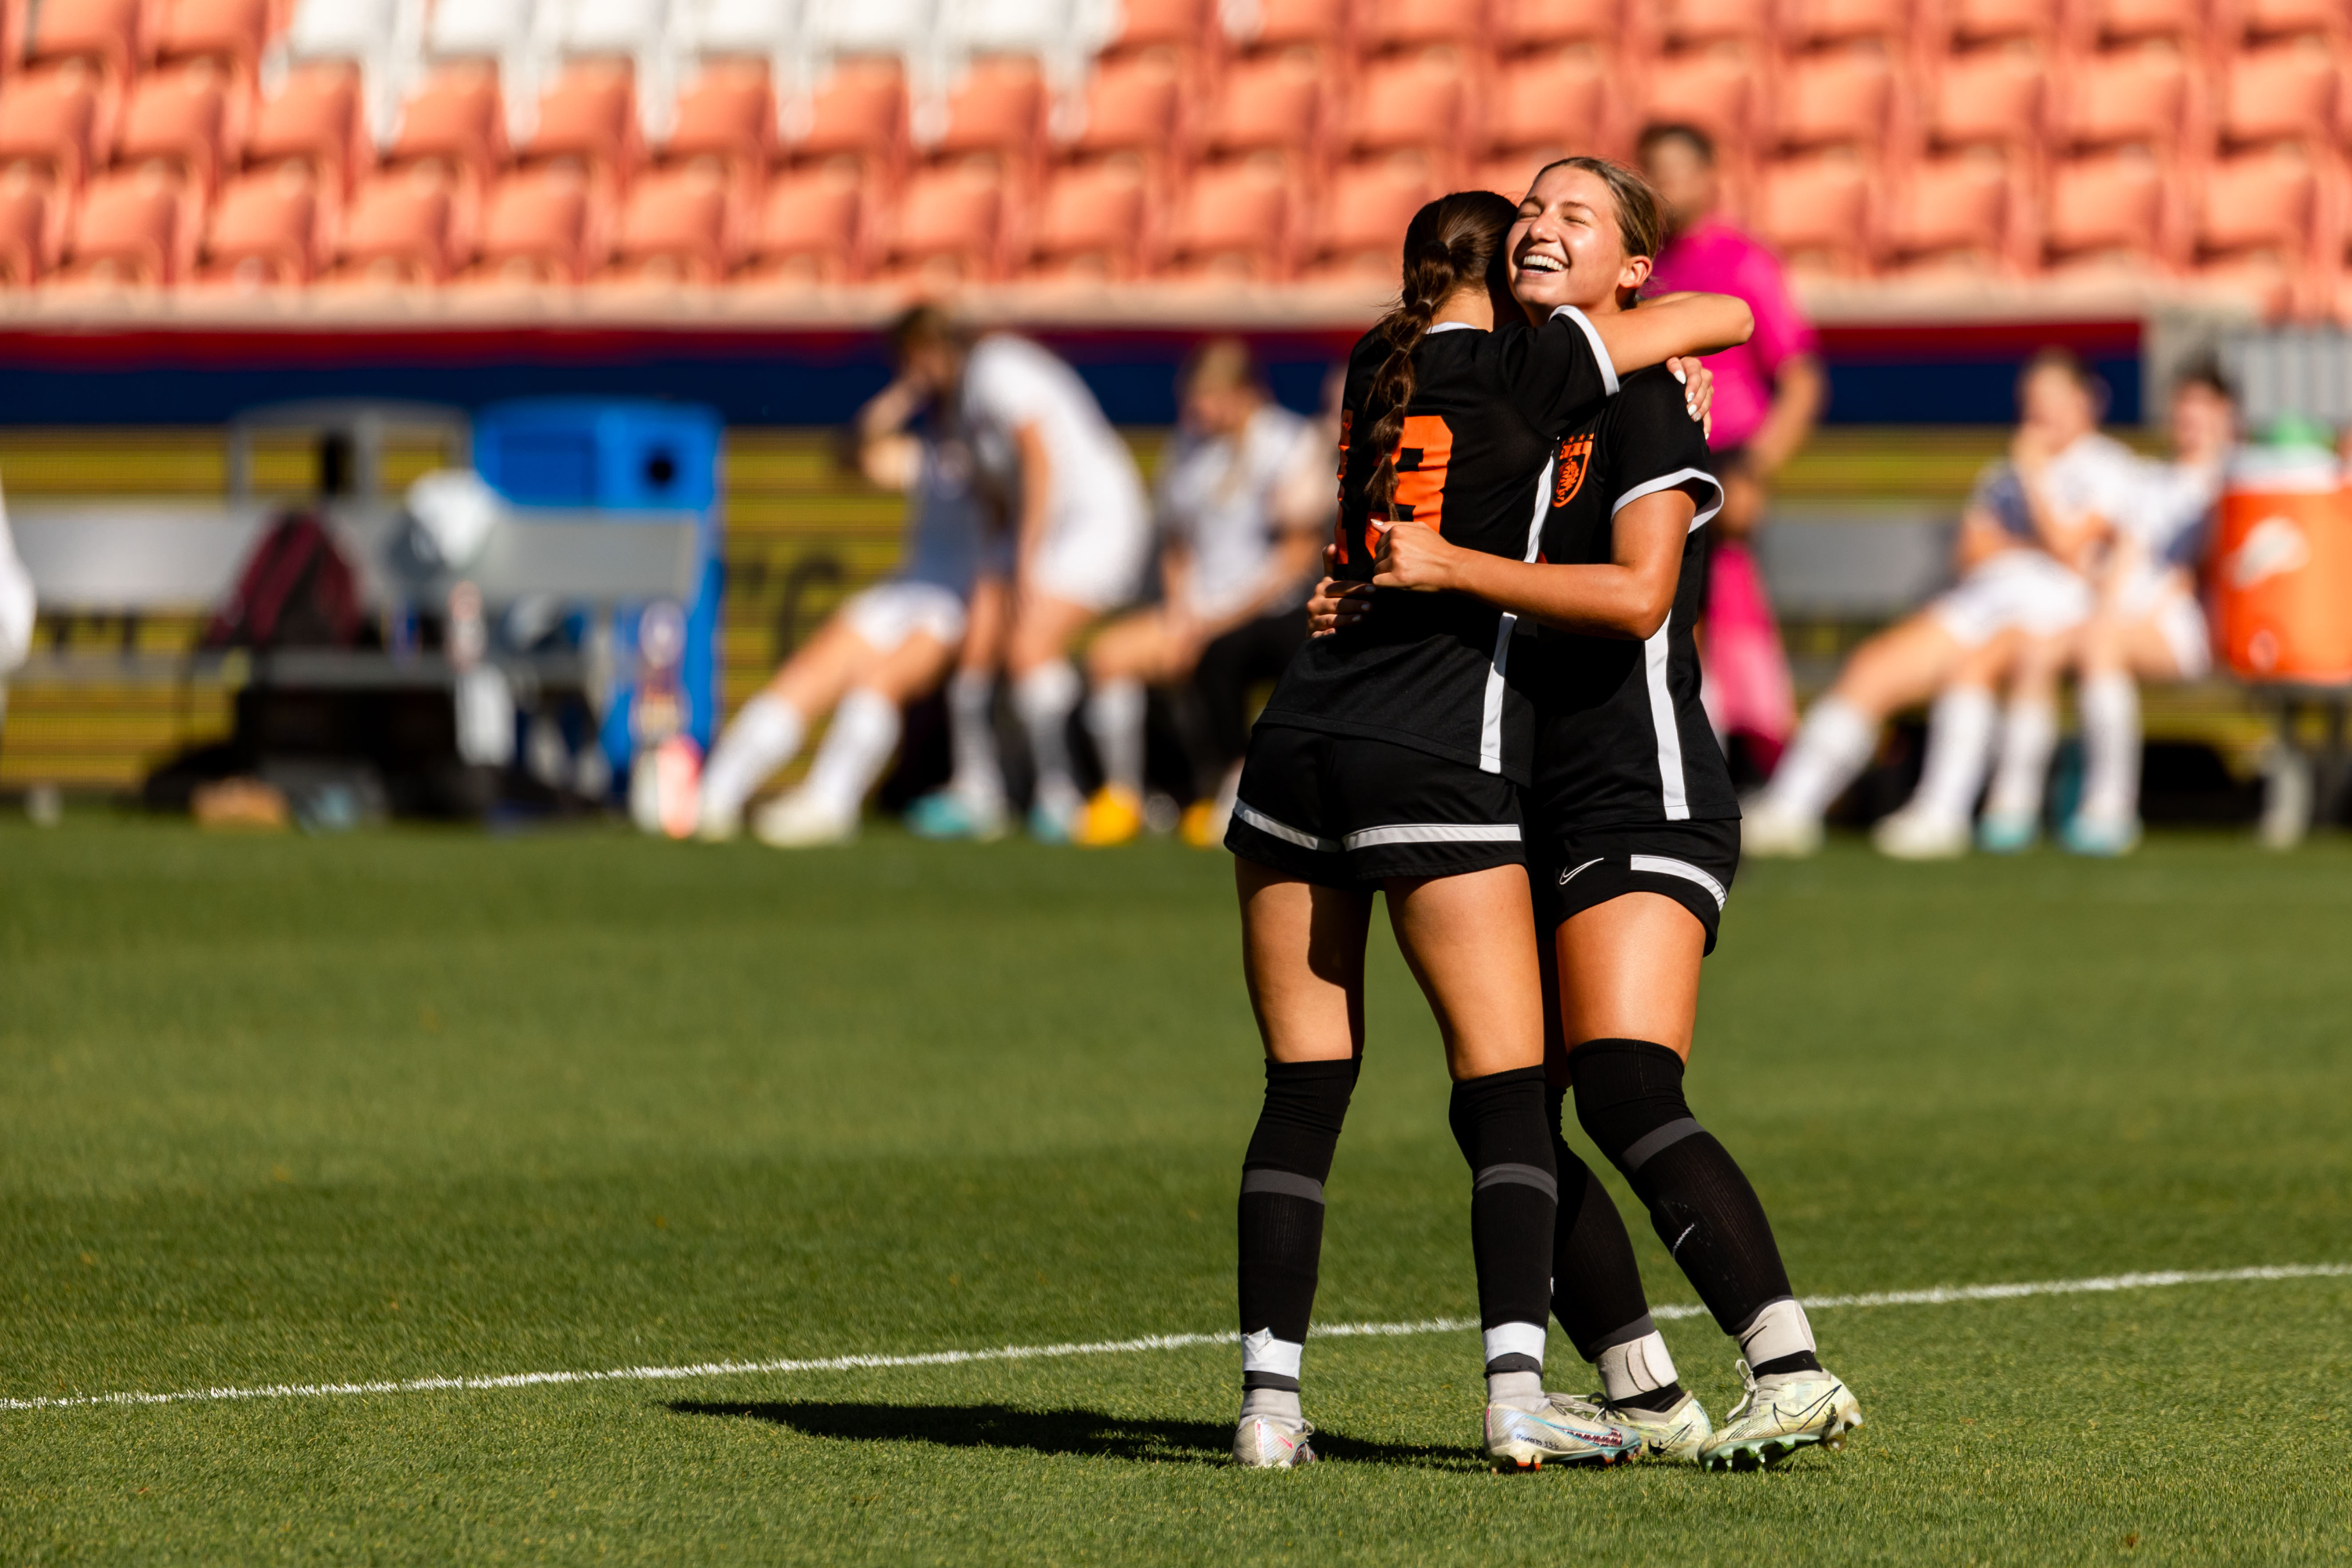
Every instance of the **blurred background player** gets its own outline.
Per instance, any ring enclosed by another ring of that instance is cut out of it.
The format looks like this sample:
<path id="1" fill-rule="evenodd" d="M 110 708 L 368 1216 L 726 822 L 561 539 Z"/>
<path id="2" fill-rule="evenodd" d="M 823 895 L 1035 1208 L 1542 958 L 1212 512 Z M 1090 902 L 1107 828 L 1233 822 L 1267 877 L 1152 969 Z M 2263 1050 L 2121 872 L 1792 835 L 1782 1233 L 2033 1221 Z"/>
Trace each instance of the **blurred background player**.
<path id="1" fill-rule="evenodd" d="M 2139 459 L 2133 468 L 2135 482 L 2120 487 L 2095 551 L 2092 574 L 2095 605 L 2084 624 L 2054 637 L 2017 636 L 2000 754 L 1978 833 L 1981 847 L 2000 853 L 2024 849 L 2038 837 L 2050 763 L 2057 736 L 2056 687 L 2064 673 L 2075 673 L 2084 759 L 2082 800 L 2062 836 L 2067 848 L 2094 856 L 2125 854 L 2138 842 L 2137 792 L 2142 740 L 2137 680 L 2166 682 L 2198 679 L 2211 668 L 2210 641 L 2194 572 L 2237 433 L 2234 400 L 2216 363 L 2208 359 L 2191 365 L 2175 384 L 2169 413 L 2171 460 Z"/>
<path id="2" fill-rule="evenodd" d="M 1724 216 L 1714 146 L 1706 133 L 1686 124 L 1661 124 L 1646 129 L 1639 142 L 1639 163 L 1665 205 L 1670 237 L 1654 264 L 1653 292 L 1708 291 L 1736 296 L 1749 305 L 1757 327 L 1748 342 L 1708 360 L 1717 386 L 1708 444 L 1726 502 L 1711 524 L 1701 647 L 1706 709 L 1725 748 L 1756 773 L 1769 776 L 1796 727 L 1797 714 L 1788 662 L 1751 542 L 1763 519 L 1769 481 L 1804 443 L 1827 401 L 1827 381 L 1815 333 L 1792 298 L 1775 254 Z"/>
<path id="3" fill-rule="evenodd" d="M 903 318 L 896 334 L 907 378 L 939 396 L 970 437 L 984 479 L 1003 494 L 1014 526 L 1010 621 L 1003 663 L 1036 775 L 1029 822 L 1033 836 L 1047 842 L 1067 842 L 1086 803 L 1072 773 L 1066 731 L 1083 688 L 1067 649 L 1095 619 L 1136 599 L 1151 545 L 1148 505 L 1133 458 L 1075 371 L 1035 342 L 1007 333 L 973 334 L 926 306 Z M 994 757 L 991 683 L 984 669 L 968 662 L 950 686 L 950 712 L 957 754 L 957 777 L 948 789 L 916 803 L 909 826 L 928 837 L 992 837 L 1002 832 L 1008 807 L 1002 778 L 982 761 Z"/>
<path id="4" fill-rule="evenodd" d="M 976 484 L 974 458 L 927 384 L 903 375 L 861 409 L 854 428 L 856 464 L 870 482 L 911 497 L 903 556 L 897 575 L 850 598 L 737 714 L 716 743 L 700 782 L 699 834 L 708 840 L 732 837 L 751 792 L 797 754 L 810 726 L 830 710 L 834 721 L 804 783 L 758 813 L 752 829 L 762 841 L 781 847 L 841 843 L 855 837 L 864 798 L 888 763 L 900 737 L 903 706 L 940 686 L 963 641 L 989 529 L 987 506 Z"/>
<path id="5" fill-rule="evenodd" d="M 1080 843 L 1105 847 L 1131 840 L 1143 826 L 1146 686 L 1177 687 L 1180 725 L 1194 772 L 1195 801 L 1185 820 L 1186 837 L 1200 845 L 1222 840 L 1216 808 L 1246 749 L 1250 688 L 1277 678 L 1307 633 L 1304 603 L 1315 573 L 1329 515 L 1333 446 L 1313 424 L 1273 402 L 1244 342 L 1223 337 L 1204 344 L 1185 367 L 1181 389 L 1181 424 L 1162 461 L 1156 505 L 1160 533 L 1161 602 L 1113 623 L 1089 648 L 1088 725 L 1098 745 L 1105 780 L 1075 835 Z M 1302 508 L 1291 479 L 1302 468 L 1313 470 L 1313 498 Z"/>
<path id="6" fill-rule="evenodd" d="M 2021 418 L 2009 462 L 1987 469 L 1964 510 L 1955 550 L 1958 585 L 1855 650 L 1828 693 L 1815 703 L 1768 786 L 1746 804 L 1742 849 L 1757 856 L 1804 856 L 1819 848 L 1824 812 L 1872 759 L 1883 721 L 1903 708 L 1933 699 L 1923 778 L 1909 805 L 1878 824 L 1874 839 L 1884 851 L 1908 858 L 1964 853 L 1970 815 L 1993 749 L 2000 715 L 1992 689 L 2015 656 L 2019 637 L 2053 637 L 2080 626 L 2091 610 L 2091 591 L 2077 569 L 2094 535 L 2136 479 L 2137 458 L 2097 430 L 2104 389 L 2077 357 L 2062 349 L 2045 349 L 2032 358 L 2018 381 Z"/>

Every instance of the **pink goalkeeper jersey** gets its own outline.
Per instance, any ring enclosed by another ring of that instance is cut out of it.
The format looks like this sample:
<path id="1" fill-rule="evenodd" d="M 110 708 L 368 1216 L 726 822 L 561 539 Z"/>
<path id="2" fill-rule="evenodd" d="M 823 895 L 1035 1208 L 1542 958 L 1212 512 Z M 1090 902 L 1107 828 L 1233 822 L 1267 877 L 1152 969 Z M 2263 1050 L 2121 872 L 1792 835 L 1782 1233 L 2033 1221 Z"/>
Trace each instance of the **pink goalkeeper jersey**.
<path id="1" fill-rule="evenodd" d="M 1669 242 L 1656 260 L 1649 292 L 1703 291 L 1735 295 L 1749 304 L 1756 323 L 1748 342 L 1707 359 L 1716 380 L 1711 447 L 1720 452 L 1750 441 L 1766 418 L 1778 370 L 1790 357 L 1818 352 L 1818 336 L 1795 305 L 1777 258 L 1763 244 L 1718 217 L 1710 216 Z"/>

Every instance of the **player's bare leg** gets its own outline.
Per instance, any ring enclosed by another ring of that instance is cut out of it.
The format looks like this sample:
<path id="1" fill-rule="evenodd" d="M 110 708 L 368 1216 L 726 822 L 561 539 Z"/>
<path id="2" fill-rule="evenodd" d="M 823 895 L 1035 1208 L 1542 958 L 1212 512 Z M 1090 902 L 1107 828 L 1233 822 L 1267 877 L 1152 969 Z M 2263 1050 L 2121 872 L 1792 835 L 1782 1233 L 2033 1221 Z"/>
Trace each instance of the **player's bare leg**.
<path id="1" fill-rule="evenodd" d="M 895 752 L 901 733 L 904 704 L 938 686 L 954 660 L 955 647 L 925 630 L 909 633 L 895 650 L 876 657 L 838 701 L 824 741 L 802 786 L 764 807 L 754 823 L 755 836 L 775 847 L 795 847 L 845 842 L 856 837 L 862 804 Z"/>

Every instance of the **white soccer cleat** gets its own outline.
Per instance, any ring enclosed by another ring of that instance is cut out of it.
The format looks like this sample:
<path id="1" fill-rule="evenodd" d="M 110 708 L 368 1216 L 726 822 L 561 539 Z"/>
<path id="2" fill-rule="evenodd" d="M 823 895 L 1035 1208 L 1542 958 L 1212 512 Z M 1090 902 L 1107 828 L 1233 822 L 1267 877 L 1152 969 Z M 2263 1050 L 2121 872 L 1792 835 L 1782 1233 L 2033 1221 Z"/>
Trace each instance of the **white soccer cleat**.
<path id="1" fill-rule="evenodd" d="M 855 808 L 845 814 L 833 802 L 816 798 L 804 789 L 776 798 L 759 810 L 752 818 L 751 831 L 761 842 L 773 847 L 787 848 L 845 845 L 856 840 L 859 825 Z"/>
<path id="2" fill-rule="evenodd" d="M 740 810 L 730 811 L 721 807 L 715 802 L 706 799 L 698 805 L 695 837 L 702 842 L 714 844 L 730 842 L 738 837 L 741 826 L 741 814 Z"/>
<path id="3" fill-rule="evenodd" d="M 1856 1401 L 1843 1382 L 1825 1371 L 1804 1371 L 1756 1376 L 1743 1359 L 1738 1366 L 1747 1391 L 1700 1458 L 1707 1469 L 1749 1470 L 1765 1468 L 1781 1461 L 1806 1446 L 1843 1448 L 1846 1435 L 1864 1423 Z"/>
<path id="4" fill-rule="evenodd" d="M 1819 819 L 1799 815 L 1776 805 L 1767 794 L 1742 805 L 1741 847 L 1745 856 L 1770 858 L 1800 858 L 1811 857 L 1820 850 L 1824 834 Z"/>
<path id="5" fill-rule="evenodd" d="M 1695 1394 L 1688 1394 L 1668 1412 L 1659 1413 L 1634 1406 L 1612 1405 L 1601 1394 L 1584 1397 L 1553 1394 L 1552 1405 L 1572 1417 L 1588 1423 L 1613 1425 L 1639 1436 L 1651 1457 L 1696 1464 L 1715 1436 L 1710 1417 Z"/>
<path id="6" fill-rule="evenodd" d="M 1882 819 L 1872 830 L 1873 845 L 1883 854 L 1895 858 L 1912 861 L 1955 859 L 1967 856 L 1970 847 L 1970 827 L 1966 820 L 1955 821 L 1907 807 Z"/>
<path id="7" fill-rule="evenodd" d="M 1489 1402 L 1485 1410 L 1484 1432 L 1486 1454 L 1500 1469 L 1538 1470 L 1546 1463 L 1606 1465 L 1639 1458 L 1643 1450 L 1643 1439 L 1612 1418 L 1590 1417 L 1554 1400 L 1535 1411 Z"/>
<path id="8" fill-rule="evenodd" d="M 1246 1468 L 1275 1468 L 1297 1467 L 1317 1462 L 1319 1458 L 1307 1441 L 1314 1429 L 1309 1422 L 1261 1414 L 1244 1416 L 1237 1423 L 1234 1445 L 1234 1462 Z"/>

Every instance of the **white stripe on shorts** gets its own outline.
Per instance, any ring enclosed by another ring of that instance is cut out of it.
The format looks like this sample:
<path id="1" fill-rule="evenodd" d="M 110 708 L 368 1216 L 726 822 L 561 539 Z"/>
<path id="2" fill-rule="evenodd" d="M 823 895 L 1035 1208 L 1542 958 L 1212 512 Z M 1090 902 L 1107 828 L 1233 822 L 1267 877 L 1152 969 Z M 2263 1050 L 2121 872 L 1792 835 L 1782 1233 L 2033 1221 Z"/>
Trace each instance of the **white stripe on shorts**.
<path id="1" fill-rule="evenodd" d="M 1722 883 L 1700 868 L 1677 858 L 1649 855 L 1634 854 L 1628 857 L 1631 871 L 1673 876 L 1695 882 L 1706 888 L 1712 895 L 1719 910 L 1724 908 L 1728 892 Z"/>
<path id="2" fill-rule="evenodd" d="M 1259 831 L 1305 848 L 1328 853 L 1338 852 L 1342 847 L 1339 843 L 1317 837 L 1288 826 L 1235 799 L 1233 815 Z"/>
<path id="3" fill-rule="evenodd" d="M 1400 843 L 1479 842 L 1519 841 L 1523 836 L 1517 825 L 1495 824 L 1484 825 L 1434 823 L 1393 825 L 1361 830 L 1345 836 L 1344 848 L 1351 850 Z"/>

